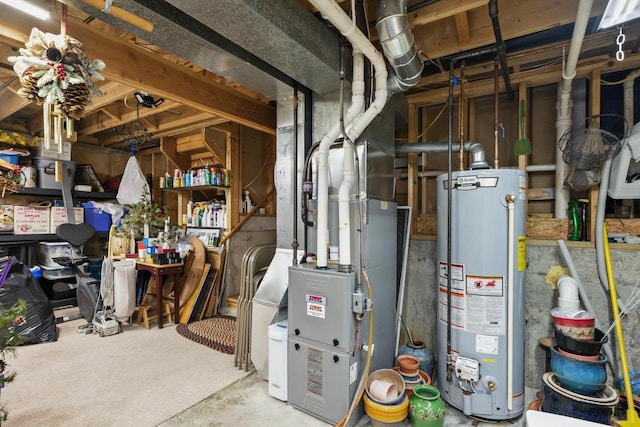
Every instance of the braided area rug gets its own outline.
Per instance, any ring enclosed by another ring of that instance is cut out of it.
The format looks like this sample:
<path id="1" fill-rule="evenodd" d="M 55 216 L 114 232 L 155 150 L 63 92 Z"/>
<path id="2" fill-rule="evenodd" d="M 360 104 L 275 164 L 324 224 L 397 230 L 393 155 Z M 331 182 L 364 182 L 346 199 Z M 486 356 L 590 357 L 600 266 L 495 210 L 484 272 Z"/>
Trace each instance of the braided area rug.
<path id="1" fill-rule="evenodd" d="M 209 347 L 215 350 L 228 354 L 232 354 L 235 352 L 236 336 L 236 318 L 231 316 L 220 315 L 187 324 L 178 324 L 175 329 L 178 333 L 186 338 Z"/>

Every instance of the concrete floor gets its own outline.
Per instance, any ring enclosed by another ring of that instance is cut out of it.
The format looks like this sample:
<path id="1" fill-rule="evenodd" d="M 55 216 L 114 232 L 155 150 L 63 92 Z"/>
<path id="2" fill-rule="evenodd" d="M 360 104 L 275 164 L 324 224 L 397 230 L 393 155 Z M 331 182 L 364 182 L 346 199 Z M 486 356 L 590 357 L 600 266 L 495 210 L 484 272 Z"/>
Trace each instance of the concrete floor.
<path id="1" fill-rule="evenodd" d="M 262 426 L 295 427 L 303 426 L 308 427 L 325 426 L 330 425 L 292 407 L 281 401 L 270 396 L 268 392 L 268 383 L 260 378 L 255 371 L 244 378 L 177 415 L 160 424 L 158 427 L 191 426 L 233 426 L 240 425 L 244 426 L 257 425 Z M 525 425 L 524 416 L 508 422 L 481 422 L 467 417 L 453 408 L 449 408 L 445 420 L 445 426 L 456 426 L 471 425 L 480 427 L 491 426 L 498 427 L 503 426 L 508 427 Z M 526 388 L 526 403 L 535 400 L 536 390 Z M 366 427 L 372 425 L 367 415 L 356 423 L 356 427 Z M 410 421 L 406 419 L 404 425 L 411 426 Z"/>

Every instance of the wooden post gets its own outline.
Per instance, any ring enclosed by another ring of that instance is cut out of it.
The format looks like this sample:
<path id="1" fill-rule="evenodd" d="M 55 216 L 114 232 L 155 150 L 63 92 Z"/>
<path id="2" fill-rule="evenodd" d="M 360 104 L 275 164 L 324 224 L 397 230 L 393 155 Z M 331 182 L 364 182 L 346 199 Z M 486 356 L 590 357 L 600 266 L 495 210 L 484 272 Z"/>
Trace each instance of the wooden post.
<path id="1" fill-rule="evenodd" d="M 601 78 L 601 68 L 594 68 L 591 75 L 590 86 L 591 101 L 590 110 L 590 115 L 595 116 L 600 115 L 601 91 L 601 86 L 600 82 Z M 589 193 L 589 236 L 593 242 L 594 241 L 595 231 L 595 214 L 598 208 L 599 186 L 591 186 Z M 589 122 L 584 125 L 589 127 Z M 601 123 L 598 119 L 598 125 Z"/>

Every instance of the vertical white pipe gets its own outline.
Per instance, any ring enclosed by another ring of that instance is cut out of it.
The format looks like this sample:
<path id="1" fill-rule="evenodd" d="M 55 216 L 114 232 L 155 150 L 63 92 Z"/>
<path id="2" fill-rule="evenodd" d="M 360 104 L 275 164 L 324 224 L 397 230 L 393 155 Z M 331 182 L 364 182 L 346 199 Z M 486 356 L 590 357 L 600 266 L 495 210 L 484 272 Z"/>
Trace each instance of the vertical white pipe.
<path id="1" fill-rule="evenodd" d="M 339 5 L 332 0 L 309 0 L 351 43 L 354 47 L 359 47 L 375 68 L 375 82 L 376 88 L 374 101 L 364 114 L 351 126 L 347 127 L 347 133 L 350 140 L 354 142 L 385 105 L 387 96 L 387 72 L 384 58 L 363 33 L 355 26 L 353 21 L 346 14 Z M 318 231 L 317 254 L 317 267 L 322 268 L 327 266 L 326 243 L 326 231 L 328 212 L 328 153 L 330 144 L 340 132 L 340 126 L 338 122 L 336 134 L 326 142 L 324 137 L 319 148 L 318 209 Z M 341 248 L 340 253 L 351 249 Z"/>
<path id="2" fill-rule="evenodd" d="M 559 85 L 559 89 L 557 108 L 556 135 L 556 142 L 560 139 L 567 129 L 571 128 L 571 91 L 572 81 L 575 76 L 577 63 L 589 18 L 592 8 L 593 0 L 581 0 L 579 4 L 573 31 L 571 43 L 567 60 L 562 73 L 563 80 Z M 556 163 L 555 186 L 555 218 L 567 218 L 567 205 L 569 198 L 569 191 L 565 188 L 564 183 L 568 170 L 567 166 L 562 159 L 562 153 L 556 145 Z"/>
<path id="3" fill-rule="evenodd" d="M 343 157 L 344 178 L 339 189 L 339 245 L 340 267 L 349 269 L 351 265 L 351 242 L 350 209 L 351 194 L 355 177 L 354 167 L 355 155 L 355 148 L 353 142 L 345 138 L 343 145 Z M 352 85 L 353 105 L 359 107 L 356 115 L 361 114 L 364 106 L 364 57 L 360 49 L 354 46 L 353 57 L 353 81 Z"/>
<path id="4" fill-rule="evenodd" d="M 516 196 L 512 194 L 508 194 L 505 198 L 508 209 L 508 254 L 507 285 L 508 300 L 507 313 L 508 318 L 507 323 L 508 334 L 507 339 L 507 408 L 509 411 L 513 410 L 513 376 L 514 338 L 514 295 L 515 291 L 514 268 L 515 223 L 515 206 Z"/>

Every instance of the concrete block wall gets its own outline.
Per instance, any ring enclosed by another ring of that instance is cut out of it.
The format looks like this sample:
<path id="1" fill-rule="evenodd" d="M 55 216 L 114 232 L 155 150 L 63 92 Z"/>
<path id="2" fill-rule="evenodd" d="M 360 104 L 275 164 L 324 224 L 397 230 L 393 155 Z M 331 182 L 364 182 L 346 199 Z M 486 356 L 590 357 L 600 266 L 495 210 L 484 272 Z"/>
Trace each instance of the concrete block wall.
<path id="1" fill-rule="evenodd" d="M 545 282 L 550 266 L 564 265 L 556 244 L 550 241 L 550 245 L 528 245 L 525 304 L 525 385 L 541 390 L 546 358 L 545 350 L 538 343 L 538 338 L 552 336 L 550 310 L 557 305 L 558 292 Z M 436 330 L 437 324 L 436 240 L 410 240 L 408 266 L 404 301 L 403 316 L 414 338 L 424 340 L 436 354 L 437 336 Z M 608 294 L 600 284 L 596 267 L 595 248 L 573 248 L 569 247 L 569 251 L 598 320 L 605 331 L 611 323 L 610 308 Z M 612 249 L 611 254 L 619 297 L 624 301 L 628 299 L 640 279 L 640 251 Z M 622 322 L 630 371 L 640 368 L 640 306 L 630 310 L 628 315 Z M 613 331 L 610 337 L 615 356 L 619 357 Z M 610 374 L 610 380 L 619 375 Z"/>

